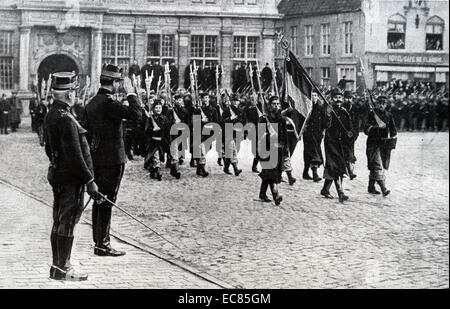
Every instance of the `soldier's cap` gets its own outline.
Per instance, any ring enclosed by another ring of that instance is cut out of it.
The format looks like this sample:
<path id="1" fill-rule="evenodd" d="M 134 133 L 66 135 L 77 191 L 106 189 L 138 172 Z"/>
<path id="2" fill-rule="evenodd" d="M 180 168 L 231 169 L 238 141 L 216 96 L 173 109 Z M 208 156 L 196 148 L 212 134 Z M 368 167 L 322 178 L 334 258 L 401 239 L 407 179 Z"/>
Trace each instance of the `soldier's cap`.
<path id="1" fill-rule="evenodd" d="M 352 94 L 351 91 L 347 90 L 344 92 L 344 98 L 352 98 Z"/>
<path id="2" fill-rule="evenodd" d="M 153 107 L 154 107 L 158 105 L 162 105 L 162 103 L 161 99 L 155 99 L 153 103 Z"/>
<path id="3" fill-rule="evenodd" d="M 240 100 L 238 96 L 239 95 L 233 94 L 230 96 L 230 100 L 233 101 L 239 101 Z"/>
<path id="4" fill-rule="evenodd" d="M 57 72 L 52 74 L 51 88 L 55 90 L 74 90 L 79 88 L 79 83 L 78 83 L 76 74 L 72 72 Z"/>
<path id="5" fill-rule="evenodd" d="M 380 95 L 377 97 L 377 101 L 387 101 L 388 99 L 389 98 L 385 95 Z"/>
<path id="6" fill-rule="evenodd" d="M 203 98 L 210 95 L 206 92 L 203 92 L 199 94 L 200 96 L 200 98 Z"/>
<path id="7" fill-rule="evenodd" d="M 101 73 L 101 77 L 103 77 L 112 80 L 122 80 L 123 78 L 123 74 L 122 76 L 123 69 L 115 65 L 111 64 L 106 64 L 102 69 Z"/>
<path id="8" fill-rule="evenodd" d="M 183 95 L 181 93 L 177 93 L 174 95 L 174 99 L 176 100 L 182 98 L 183 98 Z"/>
<path id="9" fill-rule="evenodd" d="M 343 96 L 342 90 L 340 88 L 336 87 L 337 88 L 333 88 L 331 91 L 331 97 L 333 97 L 339 95 Z"/>
<path id="10" fill-rule="evenodd" d="M 272 104 L 274 102 L 272 101 L 279 100 L 279 97 L 277 96 L 273 96 L 269 98 L 269 104 Z"/>

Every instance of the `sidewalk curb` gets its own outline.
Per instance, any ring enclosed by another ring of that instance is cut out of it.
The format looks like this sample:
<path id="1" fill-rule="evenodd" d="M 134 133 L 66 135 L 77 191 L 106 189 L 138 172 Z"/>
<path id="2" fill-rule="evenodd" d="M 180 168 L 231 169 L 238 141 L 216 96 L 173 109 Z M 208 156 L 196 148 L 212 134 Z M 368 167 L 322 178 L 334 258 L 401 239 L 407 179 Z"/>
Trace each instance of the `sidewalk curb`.
<path id="1" fill-rule="evenodd" d="M 127 236 L 114 231 L 112 231 L 111 236 L 122 242 L 138 249 L 156 257 L 187 272 L 188 272 L 204 280 L 214 284 L 223 289 L 234 289 L 237 288 L 225 282 L 206 273 L 177 260 L 170 256 L 156 250 L 147 245 L 137 241 Z M 48 207 L 52 207 L 53 206 L 43 199 L 31 193 L 25 191 L 19 187 L 3 179 L 0 179 L 0 183 L 33 199 L 43 204 Z M 86 218 L 82 218 L 81 223 L 87 224 L 92 226 L 92 221 Z"/>

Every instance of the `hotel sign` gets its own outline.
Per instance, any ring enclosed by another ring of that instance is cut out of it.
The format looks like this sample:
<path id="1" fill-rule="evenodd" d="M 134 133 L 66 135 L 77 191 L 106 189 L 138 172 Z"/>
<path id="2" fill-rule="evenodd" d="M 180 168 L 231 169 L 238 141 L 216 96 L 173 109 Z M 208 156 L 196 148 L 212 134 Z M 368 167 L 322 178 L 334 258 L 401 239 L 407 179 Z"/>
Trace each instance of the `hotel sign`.
<path id="1" fill-rule="evenodd" d="M 437 64 L 445 62 L 442 56 L 428 55 L 401 55 L 395 54 L 397 55 L 388 55 L 388 61 L 393 63 L 418 64 Z"/>

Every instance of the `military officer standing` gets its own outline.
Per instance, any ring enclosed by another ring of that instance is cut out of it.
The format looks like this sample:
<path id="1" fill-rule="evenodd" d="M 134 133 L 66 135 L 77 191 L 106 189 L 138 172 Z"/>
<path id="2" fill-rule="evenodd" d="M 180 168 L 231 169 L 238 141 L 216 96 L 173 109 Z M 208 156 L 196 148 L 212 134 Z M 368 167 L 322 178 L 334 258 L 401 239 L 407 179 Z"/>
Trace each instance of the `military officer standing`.
<path id="1" fill-rule="evenodd" d="M 53 208 L 53 225 L 50 236 L 53 260 L 50 270 L 50 278 L 57 280 L 80 281 L 87 279 L 87 275 L 76 271 L 70 264 L 72 246 L 74 238 L 73 234 L 75 225 L 79 220 L 83 210 L 84 187 L 87 186 L 88 193 L 95 199 L 97 198 L 97 187 L 94 180 L 93 166 L 88 143 L 86 137 L 86 131 L 79 124 L 70 112 L 75 100 L 75 94 L 76 82 L 74 73 L 53 73 L 52 89 L 55 102 L 45 118 L 45 127 L 46 153 L 51 162 L 48 172 L 48 179 L 52 187 L 54 199 Z"/>
<path id="2" fill-rule="evenodd" d="M 90 139 L 94 171 L 100 192 L 113 202 L 115 202 L 124 171 L 126 159 L 123 136 L 122 119 L 137 121 L 142 115 L 142 110 L 139 104 L 131 82 L 127 77 L 122 85 L 127 94 L 128 106 L 123 105 L 118 101 L 114 99 L 114 94 L 118 92 L 120 83 L 123 79 L 121 69 L 115 65 L 109 64 L 102 69 L 100 80 L 101 86 L 96 96 L 86 106 L 86 121 Z M 101 256 L 121 256 L 126 252 L 116 251 L 111 247 L 109 234 L 110 228 L 112 206 L 109 202 L 105 201 L 101 203 L 94 203 L 92 212 L 93 230 L 93 237 L 95 244 L 94 254 Z"/>

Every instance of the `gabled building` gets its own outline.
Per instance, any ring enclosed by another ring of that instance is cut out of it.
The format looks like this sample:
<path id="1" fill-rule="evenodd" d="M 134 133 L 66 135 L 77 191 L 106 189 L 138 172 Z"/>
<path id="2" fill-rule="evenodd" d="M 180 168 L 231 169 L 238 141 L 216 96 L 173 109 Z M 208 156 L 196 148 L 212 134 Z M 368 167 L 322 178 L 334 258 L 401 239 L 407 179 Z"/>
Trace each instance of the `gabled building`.
<path id="1" fill-rule="evenodd" d="M 284 18 L 276 23 L 275 29 L 283 32 L 290 42 L 291 48 L 315 81 L 320 84 L 335 86 L 344 75 L 349 82 L 347 86 L 351 89 L 361 89 L 361 71 L 359 59 L 362 58 L 366 71 L 366 78 L 369 87 L 387 82 L 394 78 L 406 80 L 424 80 L 449 85 L 449 12 L 449 1 L 400 0 L 396 1 L 376 0 L 282 0 L 277 7 Z M 284 54 L 277 48 L 275 54 L 276 60 L 282 60 Z"/>
<path id="2" fill-rule="evenodd" d="M 281 17 L 278 13 L 275 0 L 45 0 L 1 0 L 0 5 L 0 91 L 5 92 L 18 89 L 21 97 L 27 97 L 31 94 L 32 82 L 38 73 L 40 77 L 46 77 L 49 73 L 60 70 L 75 71 L 80 74 L 80 80 L 90 75 L 93 85 L 97 85 L 102 65 L 105 61 L 128 67 L 134 58 L 141 67 L 148 59 L 157 60 L 162 64 L 166 61 L 173 60 L 179 68 L 179 77 L 182 84 L 185 67 L 193 60 L 202 65 L 222 64 L 228 73 L 224 75 L 223 82 L 225 86 L 230 85 L 230 76 L 234 63 L 248 61 L 272 62 L 274 55 L 274 22 Z"/>

